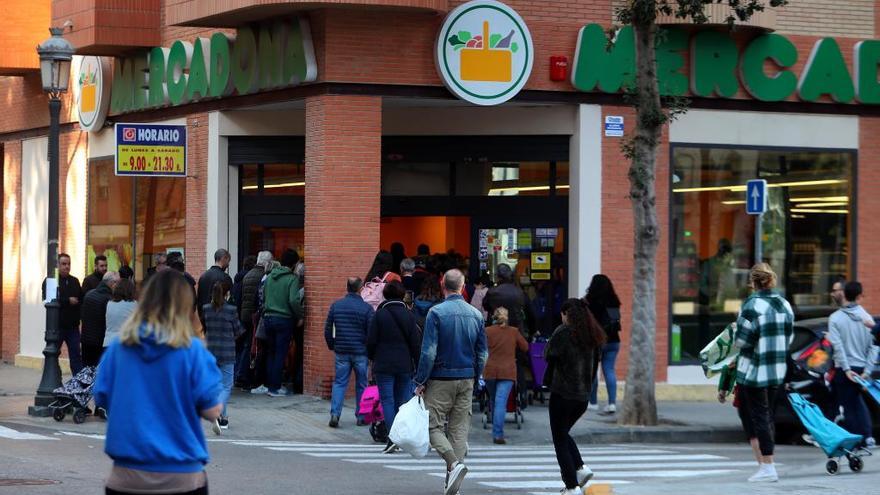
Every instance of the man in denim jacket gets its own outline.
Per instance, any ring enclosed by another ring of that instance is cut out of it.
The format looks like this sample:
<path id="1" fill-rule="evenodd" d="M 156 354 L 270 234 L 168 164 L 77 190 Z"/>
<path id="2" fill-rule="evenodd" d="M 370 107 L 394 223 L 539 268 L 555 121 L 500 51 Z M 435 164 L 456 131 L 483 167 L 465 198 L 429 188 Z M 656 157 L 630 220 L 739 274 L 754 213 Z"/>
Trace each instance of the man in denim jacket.
<path id="1" fill-rule="evenodd" d="M 444 302 L 433 307 L 427 315 L 418 370 L 414 380 L 417 386 L 416 394 L 424 397 L 430 417 L 430 442 L 447 464 L 447 475 L 445 495 L 453 495 L 457 493 L 467 471 L 463 461 L 467 451 L 467 441 L 471 419 L 471 409 L 474 381 L 479 378 L 488 358 L 488 351 L 483 319 L 479 311 L 464 300 L 461 294 L 465 279 L 460 270 L 452 269 L 443 276 L 442 287 L 446 298 Z M 444 430 L 444 418 L 448 419 L 448 437 Z"/>

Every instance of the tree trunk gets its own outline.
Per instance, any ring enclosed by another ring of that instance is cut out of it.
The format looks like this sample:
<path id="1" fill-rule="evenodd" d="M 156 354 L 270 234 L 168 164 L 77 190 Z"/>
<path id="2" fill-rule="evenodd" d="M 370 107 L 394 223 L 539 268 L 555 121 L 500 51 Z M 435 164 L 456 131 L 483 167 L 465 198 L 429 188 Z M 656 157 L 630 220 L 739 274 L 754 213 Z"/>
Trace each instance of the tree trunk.
<path id="1" fill-rule="evenodd" d="M 632 162 L 629 172 L 630 190 L 634 219 L 634 255 L 632 321 L 629 361 L 622 412 L 619 420 L 621 424 L 640 425 L 657 425 L 655 387 L 656 278 L 655 263 L 659 237 L 659 228 L 656 209 L 655 180 L 656 155 L 664 121 L 657 79 L 655 44 L 657 28 L 652 19 L 648 22 L 638 22 L 634 19 L 633 25 L 636 42 L 636 126 L 632 144 Z"/>

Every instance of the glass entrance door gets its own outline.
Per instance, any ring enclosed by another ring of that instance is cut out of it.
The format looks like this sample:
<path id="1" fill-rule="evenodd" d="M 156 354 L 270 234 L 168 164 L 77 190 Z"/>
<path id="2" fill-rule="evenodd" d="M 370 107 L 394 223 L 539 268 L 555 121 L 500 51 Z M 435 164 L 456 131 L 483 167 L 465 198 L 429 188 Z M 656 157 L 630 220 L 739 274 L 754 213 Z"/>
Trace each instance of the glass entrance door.
<path id="1" fill-rule="evenodd" d="M 304 252 L 304 228 L 302 215 L 247 215 L 242 218 L 240 230 L 240 253 L 255 255 L 260 251 L 271 251 L 275 259 L 279 259 L 286 249 L 295 249 L 303 258 Z"/>
<path id="2" fill-rule="evenodd" d="M 514 271 L 516 283 L 524 290 L 530 301 L 535 320 L 532 328 L 528 329 L 530 333 L 538 332 L 548 337 L 560 322 L 559 310 L 562 302 L 567 296 L 567 257 L 565 228 L 561 226 L 545 227 L 513 227 L 499 228 L 497 224 L 490 226 L 480 226 L 476 228 L 476 241 L 471 263 L 472 269 L 478 275 L 486 273 L 494 284 L 498 282 L 497 269 L 500 264 L 506 264 Z"/>

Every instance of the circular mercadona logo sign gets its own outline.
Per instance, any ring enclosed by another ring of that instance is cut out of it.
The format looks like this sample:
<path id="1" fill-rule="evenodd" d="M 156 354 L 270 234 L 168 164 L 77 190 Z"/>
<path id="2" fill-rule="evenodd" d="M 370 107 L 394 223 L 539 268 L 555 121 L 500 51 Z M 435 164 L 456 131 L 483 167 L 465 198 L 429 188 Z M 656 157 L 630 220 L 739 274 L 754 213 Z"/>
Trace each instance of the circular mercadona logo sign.
<path id="1" fill-rule="evenodd" d="M 93 56 L 86 56 L 81 59 L 79 69 L 75 75 L 76 79 L 74 83 L 78 92 L 77 109 L 80 125 L 83 130 L 91 132 L 101 130 L 108 113 L 110 98 L 110 81 L 111 75 L 109 63 L 105 58 Z"/>
<path id="2" fill-rule="evenodd" d="M 446 87 L 459 98 L 478 105 L 498 105 L 512 98 L 524 87 L 530 75 L 534 57 L 533 41 L 524 20 L 512 9 L 503 3 L 493 0 L 474 0 L 461 5 L 448 14 L 441 28 L 437 42 L 435 55 L 438 72 Z"/>

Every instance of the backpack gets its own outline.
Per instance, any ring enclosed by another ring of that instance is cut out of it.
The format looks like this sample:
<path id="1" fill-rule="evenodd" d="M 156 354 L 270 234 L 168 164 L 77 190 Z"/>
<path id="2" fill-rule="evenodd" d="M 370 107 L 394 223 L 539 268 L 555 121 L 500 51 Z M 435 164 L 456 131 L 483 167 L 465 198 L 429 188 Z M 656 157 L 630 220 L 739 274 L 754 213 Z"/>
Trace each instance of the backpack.
<path id="1" fill-rule="evenodd" d="M 361 290 L 360 294 L 363 300 L 372 306 L 373 310 L 377 310 L 378 306 L 385 300 L 383 293 L 385 287 L 388 282 L 394 280 L 401 281 L 398 275 L 392 272 L 386 272 L 382 278 L 376 277 L 371 281 L 366 283 Z"/>

